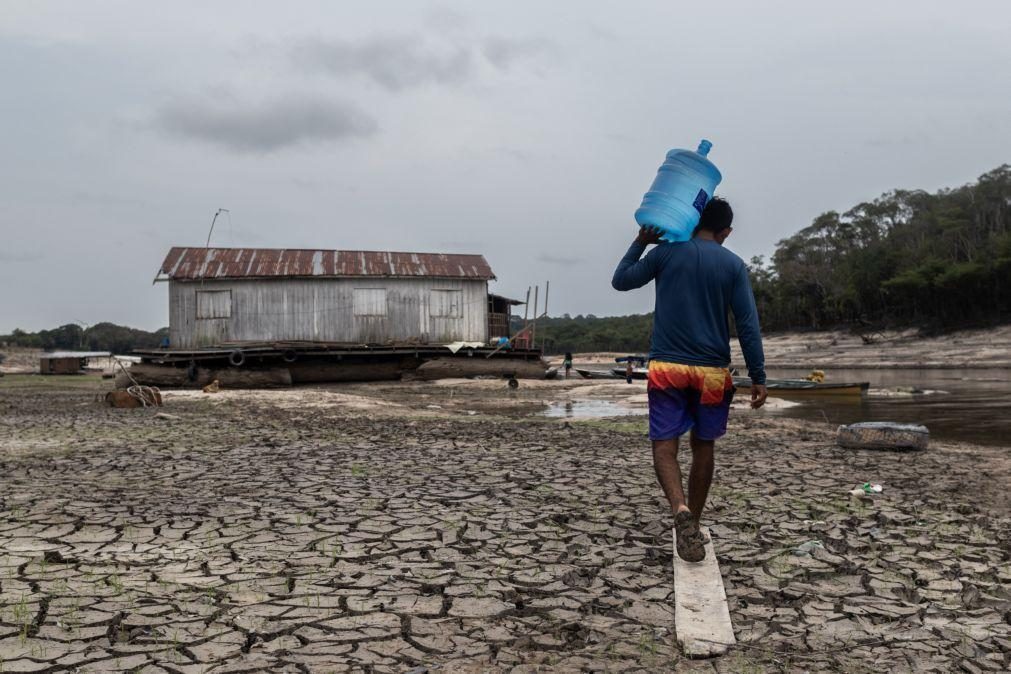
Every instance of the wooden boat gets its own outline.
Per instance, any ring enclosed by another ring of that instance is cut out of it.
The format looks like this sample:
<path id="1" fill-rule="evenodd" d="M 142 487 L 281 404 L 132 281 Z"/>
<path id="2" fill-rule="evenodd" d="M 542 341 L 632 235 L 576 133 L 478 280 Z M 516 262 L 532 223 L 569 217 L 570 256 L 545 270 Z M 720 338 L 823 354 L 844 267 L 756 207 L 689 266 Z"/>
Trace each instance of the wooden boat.
<path id="1" fill-rule="evenodd" d="M 632 371 L 632 379 L 639 380 L 645 380 L 648 376 L 648 369 L 644 367 L 634 367 Z M 611 370 L 612 373 L 616 378 L 627 379 L 627 372 L 625 367 L 618 367 Z"/>
<path id="2" fill-rule="evenodd" d="M 869 388 L 869 382 L 820 382 L 803 379 L 768 379 L 766 385 L 771 395 L 782 396 L 834 395 L 847 396 L 863 396 Z M 644 380 L 648 378 L 648 367 L 633 367 L 632 372 L 632 379 L 639 380 Z M 744 377 L 733 377 L 733 383 L 739 389 L 751 389 L 751 378 Z M 627 372 L 625 367 L 616 367 L 611 370 L 611 378 L 622 379 L 627 379 Z M 595 372 L 593 377 L 600 378 L 605 373 Z"/>
<path id="3" fill-rule="evenodd" d="M 575 370 L 581 377 L 589 379 L 613 379 L 624 378 L 623 374 L 619 377 L 608 371 L 598 370 L 589 370 L 576 368 Z"/>
<path id="4" fill-rule="evenodd" d="M 770 394 L 775 396 L 810 395 L 828 395 L 863 396 L 869 388 L 869 382 L 816 382 L 803 379 L 768 379 L 766 385 Z M 742 390 L 751 388 L 751 379 L 744 377 L 733 377 L 734 386 Z"/>

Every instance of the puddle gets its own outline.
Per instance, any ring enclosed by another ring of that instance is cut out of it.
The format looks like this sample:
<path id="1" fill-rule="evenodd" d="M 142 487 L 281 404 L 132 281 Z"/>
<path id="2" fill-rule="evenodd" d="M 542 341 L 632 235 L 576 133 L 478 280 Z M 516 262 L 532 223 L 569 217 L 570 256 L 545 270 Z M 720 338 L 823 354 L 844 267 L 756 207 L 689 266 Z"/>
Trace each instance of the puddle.
<path id="1" fill-rule="evenodd" d="M 868 397 L 908 397 L 938 395 L 949 395 L 948 391 L 931 389 L 920 389 L 909 387 L 896 387 L 894 388 L 872 388 L 867 391 Z"/>
<path id="2" fill-rule="evenodd" d="M 604 400 L 577 400 L 551 403 L 542 415 L 549 417 L 582 419 L 591 418 L 602 418 L 618 416 L 643 415 L 647 414 L 647 409 L 643 407 L 633 407 Z"/>

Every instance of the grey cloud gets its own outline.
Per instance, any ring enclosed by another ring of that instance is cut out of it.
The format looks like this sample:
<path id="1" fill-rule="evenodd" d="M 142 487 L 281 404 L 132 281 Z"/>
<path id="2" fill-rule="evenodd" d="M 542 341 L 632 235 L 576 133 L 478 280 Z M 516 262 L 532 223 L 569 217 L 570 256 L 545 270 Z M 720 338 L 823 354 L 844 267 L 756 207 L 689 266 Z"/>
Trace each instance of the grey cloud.
<path id="1" fill-rule="evenodd" d="M 453 33 L 468 28 L 472 23 L 471 17 L 464 13 L 449 7 L 441 6 L 437 6 L 427 12 L 426 22 L 430 27 L 438 32 L 445 34 Z"/>
<path id="2" fill-rule="evenodd" d="M 595 22 L 589 22 L 586 27 L 590 36 L 602 40 L 613 41 L 619 39 L 618 33 L 611 29 L 611 28 Z"/>
<path id="3" fill-rule="evenodd" d="M 299 177 L 295 177 L 290 180 L 291 185 L 301 190 L 316 193 L 327 192 L 331 194 L 341 192 L 351 194 L 355 194 L 359 192 L 358 186 L 351 184 L 338 183 L 329 181 Z"/>
<path id="4" fill-rule="evenodd" d="M 469 78 L 474 64 L 470 49 L 453 45 L 443 49 L 433 48 L 418 37 L 377 36 L 357 43 L 335 40 L 312 39 L 302 41 L 293 48 L 293 56 L 297 62 L 338 75 L 363 74 L 385 88 L 396 91 L 431 82 L 441 84 L 457 84 Z"/>
<path id="5" fill-rule="evenodd" d="M 450 41 L 437 44 L 417 36 L 376 36 L 358 42 L 317 38 L 301 40 L 293 46 L 291 52 L 293 60 L 300 65 L 338 76 L 363 75 L 388 90 L 397 91 L 426 84 L 457 85 L 472 79 L 482 59 L 496 69 L 502 71 L 521 61 L 538 61 L 556 54 L 555 44 L 543 38 L 522 38 L 490 37 L 479 40 L 470 40 L 445 37 Z"/>
<path id="6" fill-rule="evenodd" d="M 520 38 L 490 37 L 483 41 L 482 51 L 485 58 L 493 65 L 501 70 L 509 69 L 515 62 L 523 60 L 539 60 L 556 56 L 556 49 L 554 43 L 542 38 Z"/>
<path id="7" fill-rule="evenodd" d="M 561 265 L 562 266 L 572 266 L 577 264 L 581 261 L 579 258 L 563 256 L 557 256 L 549 254 L 542 254 L 537 256 L 537 261 L 549 264 Z"/>
<path id="8" fill-rule="evenodd" d="M 431 249 L 440 249 L 448 251 L 456 251 L 475 252 L 479 253 L 484 251 L 488 243 L 482 240 L 462 238 L 455 238 L 446 240 L 436 241 Z"/>
<path id="9" fill-rule="evenodd" d="M 531 153 L 516 148 L 508 147 L 491 147 L 485 153 L 496 158 L 501 157 L 505 157 L 520 163 L 530 163 L 534 158 Z M 473 152 L 469 147 L 466 152 L 467 156 L 473 156 Z"/>
<path id="10" fill-rule="evenodd" d="M 107 207 L 124 207 L 135 208 L 139 206 L 149 206 L 153 204 L 149 200 L 123 195 L 101 192 L 76 191 L 70 197 L 71 202 L 83 205 L 90 205 L 104 208 Z"/>
<path id="11" fill-rule="evenodd" d="M 43 255 L 37 251 L 24 251 L 0 250 L 0 262 L 5 263 L 27 263 L 40 261 Z"/>
<path id="12" fill-rule="evenodd" d="M 370 136 L 377 131 L 377 122 L 372 116 L 350 103 L 314 97 L 284 97 L 253 104 L 239 101 L 230 96 L 220 94 L 213 97 L 177 100 L 163 106 L 155 115 L 155 124 L 163 130 L 177 136 L 210 143 L 238 152 L 268 152 L 291 146 L 314 141 L 329 141 Z"/>

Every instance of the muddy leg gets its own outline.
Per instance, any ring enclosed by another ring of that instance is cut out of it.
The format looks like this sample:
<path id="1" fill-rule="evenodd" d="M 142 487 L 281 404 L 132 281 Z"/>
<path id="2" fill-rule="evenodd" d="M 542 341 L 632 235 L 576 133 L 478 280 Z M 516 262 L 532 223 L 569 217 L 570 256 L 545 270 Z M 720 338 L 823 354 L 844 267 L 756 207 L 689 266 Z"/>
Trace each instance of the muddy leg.
<path id="1" fill-rule="evenodd" d="M 689 478 L 688 502 L 691 511 L 697 520 L 701 520 L 701 515 L 705 505 L 712 480 L 714 471 L 714 449 L 715 441 L 698 439 L 692 431 L 690 439 L 692 451 L 692 460 Z"/>
<path id="2" fill-rule="evenodd" d="M 678 448 L 678 439 L 652 441 L 654 468 L 659 482 L 675 514 L 680 511 L 689 509 L 686 504 L 681 473 L 677 458 Z"/>

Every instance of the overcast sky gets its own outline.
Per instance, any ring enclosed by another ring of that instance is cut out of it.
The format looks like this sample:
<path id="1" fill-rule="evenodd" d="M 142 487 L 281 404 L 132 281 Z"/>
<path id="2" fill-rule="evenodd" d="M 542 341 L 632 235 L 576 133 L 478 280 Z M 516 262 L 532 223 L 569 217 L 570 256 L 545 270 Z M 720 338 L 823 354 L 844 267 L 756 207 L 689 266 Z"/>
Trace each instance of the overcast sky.
<path id="1" fill-rule="evenodd" d="M 498 276 L 492 290 L 520 298 L 529 285 L 551 279 L 550 313 L 627 314 L 651 310 L 652 289 L 621 295 L 610 288 L 611 270 L 635 233 L 632 215 L 667 149 L 713 140 L 711 158 L 724 173 L 719 192 L 734 204 L 737 228 L 727 245 L 744 258 L 763 253 L 828 209 L 842 210 L 894 187 L 934 189 L 962 184 L 1011 159 L 1011 2 L 824 2 L 436 2 L 59 2 L 2 0 L 0 7 L 0 332 L 106 320 L 151 329 L 167 324 L 167 287 L 150 283 L 170 245 L 203 245 L 216 208 L 231 209 L 215 228 L 214 245 L 484 253 Z"/>

